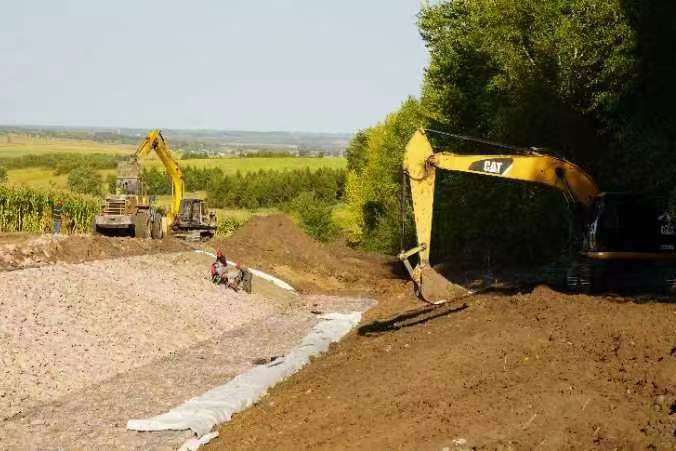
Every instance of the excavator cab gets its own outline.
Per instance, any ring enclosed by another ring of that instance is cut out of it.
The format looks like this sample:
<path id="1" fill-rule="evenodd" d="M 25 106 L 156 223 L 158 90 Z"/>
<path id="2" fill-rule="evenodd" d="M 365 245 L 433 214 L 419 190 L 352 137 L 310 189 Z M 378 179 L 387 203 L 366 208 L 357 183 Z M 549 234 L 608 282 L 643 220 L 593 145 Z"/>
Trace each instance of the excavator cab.
<path id="1" fill-rule="evenodd" d="M 217 227 L 217 223 L 215 213 L 209 211 L 205 201 L 201 199 L 182 199 L 180 203 L 178 215 L 174 219 L 172 226 L 173 235 L 178 237 L 191 240 L 207 240 L 213 237 Z"/>
<path id="2" fill-rule="evenodd" d="M 630 193 L 601 193 L 596 200 L 592 208 L 592 216 L 587 229 L 587 235 L 584 241 L 584 252 L 662 253 L 669 253 L 674 251 L 676 246 L 676 236 L 672 219 L 670 214 L 660 209 L 654 200 L 642 194 Z"/>

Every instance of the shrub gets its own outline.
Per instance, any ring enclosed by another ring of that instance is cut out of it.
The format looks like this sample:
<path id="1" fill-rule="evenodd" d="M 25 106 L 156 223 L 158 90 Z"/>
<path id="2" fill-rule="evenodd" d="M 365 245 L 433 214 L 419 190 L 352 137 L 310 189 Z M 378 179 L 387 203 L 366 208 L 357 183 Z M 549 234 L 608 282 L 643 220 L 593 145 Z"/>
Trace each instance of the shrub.
<path id="1" fill-rule="evenodd" d="M 216 235 L 223 237 L 227 237 L 231 235 L 238 229 L 244 225 L 244 221 L 234 217 L 226 217 L 220 218 L 219 216 Z"/>
<path id="2" fill-rule="evenodd" d="M 73 169 L 68 176 L 68 185 L 71 190 L 76 193 L 100 196 L 101 194 L 102 177 L 95 169 L 90 166 L 80 166 L 80 167 Z"/>
<path id="3" fill-rule="evenodd" d="M 299 217 L 306 232 L 311 236 L 319 241 L 326 242 L 336 237 L 338 233 L 338 226 L 333 222 L 332 215 L 332 205 L 324 200 L 317 198 L 313 192 L 302 192 L 288 204 L 288 209 L 297 216 Z"/>

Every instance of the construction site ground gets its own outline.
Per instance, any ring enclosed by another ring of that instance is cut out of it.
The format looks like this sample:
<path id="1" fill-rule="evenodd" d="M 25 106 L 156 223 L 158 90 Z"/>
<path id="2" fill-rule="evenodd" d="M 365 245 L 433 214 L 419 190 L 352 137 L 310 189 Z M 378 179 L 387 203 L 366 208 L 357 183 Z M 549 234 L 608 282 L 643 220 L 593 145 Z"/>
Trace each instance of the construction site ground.
<path id="1" fill-rule="evenodd" d="M 232 256 L 247 255 L 259 265 L 312 292 L 348 293 L 377 298 L 379 305 L 368 312 L 359 330 L 332 347 L 331 351 L 276 388 L 266 398 L 219 429 L 220 436 L 208 449 L 535 449 L 676 449 L 676 305 L 663 298 L 569 295 L 541 286 L 521 292 L 503 293 L 488 292 L 465 299 L 466 307 L 456 304 L 433 309 L 418 302 L 397 261 L 361 254 L 337 245 L 325 246 L 307 242 L 281 217 L 251 222 L 245 234 L 229 246 Z"/>
<path id="2" fill-rule="evenodd" d="M 148 324 L 137 334 L 164 344 L 160 352 L 145 343 L 137 350 L 147 359 L 111 376 L 87 369 L 84 350 L 73 354 L 93 379 L 70 380 L 71 388 L 51 398 L 18 400 L 21 411 L 0 421 L 0 448 L 24 448 L 27 442 L 42 447 L 66 447 L 172 448 L 188 435 L 125 432 L 127 418 L 158 414 L 251 366 L 253 355 L 265 358 L 283 353 L 298 340 L 316 312 L 355 308 L 360 299 L 375 298 L 379 304 L 368 312 L 358 329 L 250 408 L 219 428 L 220 436 L 207 449 L 394 449 L 676 449 L 676 305 L 663 298 L 642 297 L 566 295 L 544 286 L 512 292 L 487 292 L 448 306 L 429 308 L 415 298 L 397 260 L 358 252 L 338 244 L 322 245 L 310 239 L 285 216 L 255 218 L 229 238 L 209 243 L 222 249 L 228 258 L 266 271 L 296 286 L 305 297 L 291 298 L 268 292 L 253 306 L 232 297 L 234 320 L 214 318 L 212 304 L 180 308 L 185 296 L 168 301 L 143 304 L 143 321 L 152 321 L 150 312 L 160 312 L 174 334 L 153 336 L 153 331 L 164 324 Z M 183 281 L 190 278 L 204 290 L 214 289 L 196 273 L 184 273 L 175 259 L 207 259 L 171 243 L 151 244 L 137 257 L 125 256 L 120 243 L 100 242 L 95 256 L 70 250 L 68 263 L 59 263 L 59 257 L 44 257 L 58 276 L 70 280 L 74 272 L 116 271 L 117 263 L 131 270 L 168 271 L 177 281 L 167 281 L 161 289 L 180 295 Z M 17 260 L 34 261 L 37 254 L 19 250 L 31 246 L 32 238 L 17 244 L 4 266 L 17 268 Z M 39 369 L 25 381 L 41 394 L 45 370 Z M 45 318 L 32 312 L 24 316 L 39 329 Z M 202 324 L 205 317 L 214 322 L 198 332 L 186 324 Z M 42 339 L 25 345 L 37 351 L 50 340 Z M 92 340 L 92 349 L 105 351 L 111 345 Z M 136 298 L 134 292 L 125 293 L 127 303 Z M 0 305 L 0 322 L 8 309 Z M 163 291 L 155 287 L 150 292 L 157 297 Z M 55 241 L 68 248 L 68 239 Z M 74 237 L 84 241 L 103 238 Z M 7 244 L 0 240 L 0 255 Z"/>
<path id="3" fill-rule="evenodd" d="M 191 432 L 141 433 L 126 431 L 126 420 L 158 415 L 256 365 L 287 353 L 316 324 L 319 312 L 365 310 L 372 302 L 366 299 L 295 294 L 255 277 L 253 296 L 213 285 L 208 278 L 212 256 L 193 252 L 195 246 L 172 240 L 157 241 L 83 236 L 32 236 L 8 233 L 0 242 L 0 423 L 0 449 L 176 449 L 191 436 Z"/>

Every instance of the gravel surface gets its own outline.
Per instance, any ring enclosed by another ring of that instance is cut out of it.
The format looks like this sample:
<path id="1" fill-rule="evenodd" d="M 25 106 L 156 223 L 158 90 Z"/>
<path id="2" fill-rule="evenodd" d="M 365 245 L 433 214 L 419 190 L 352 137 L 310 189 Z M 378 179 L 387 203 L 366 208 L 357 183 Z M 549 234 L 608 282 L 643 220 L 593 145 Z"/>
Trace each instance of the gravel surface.
<path id="1" fill-rule="evenodd" d="M 194 254 L 163 254 L 99 261 L 74 265 L 61 264 L 0 274 L 0 373 L 0 413 L 5 419 L 37 404 L 47 402 L 135 367 L 141 366 L 170 353 L 219 336 L 224 332 L 273 313 L 275 306 L 261 298 L 233 292 L 210 284 L 205 275 L 210 259 Z"/>
<path id="2" fill-rule="evenodd" d="M 254 279 L 255 296 L 234 292 L 212 285 L 206 276 L 212 258 L 190 252 L 111 259 L 75 264 L 59 263 L 42 267 L 0 273 L 0 449 L 176 449 L 190 436 L 190 432 L 138 433 L 125 430 L 127 419 L 157 415 L 228 380 L 258 363 L 286 353 L 295 346 L 315 323 L 317 314 L 332 311 L 366 310 L 373 303 L 366 299 L 294 295 L 260 279 Z"/>

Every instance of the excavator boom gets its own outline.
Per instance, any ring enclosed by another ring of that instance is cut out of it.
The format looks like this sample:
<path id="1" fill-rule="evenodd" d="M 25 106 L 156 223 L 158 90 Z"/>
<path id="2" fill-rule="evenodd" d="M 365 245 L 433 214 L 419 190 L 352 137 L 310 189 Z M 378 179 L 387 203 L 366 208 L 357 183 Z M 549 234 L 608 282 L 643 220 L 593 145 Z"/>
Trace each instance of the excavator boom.
<path id="1" fill-rule="evenodd" d="M 184 189 L 182 172 L 177 162 L 174 158 L 170 150 L 169 144 L 167 143 L 159 129 L 156 129 L 151 131 L 137 149 L 134 156 L 137 162 L 148 156 L 149 153 L 154 150 L 158 157 L 162 162 L 172 181 L 173 192 L 171 204 L 168 216 L 169 222 L 173 222 L 174 218 L 178 215 L 180 205 L 184 195 Z"/>
<path id="2" fill-rule="evenodd" d="M 523 155 L 464 155 L 445 152 L 435 153 L 424 131 L 419 129 L 413 136 L 406 147 L 403 164 L 403 168 L 410 185 L 418 245 L 415 249 L 400 254 L 423 299 L 435 303 L 448 300 L 452 295 L 440 280 L 441 276 L 432 270 L 429 263 L 436 171 L 440 169 L 449 171 L 469 173 L 547 185 L 561 190 L 567 198 L 587 208 L 591 207 L 600 192 L 592 177 L 575 164 L 562 159 L 534 152 Z M 414 269 L 410 264 L 407 258 L 419 253 L 419 263 Z M 458 291 L 456 287 L 451 287 L 453 291 Z"/>

